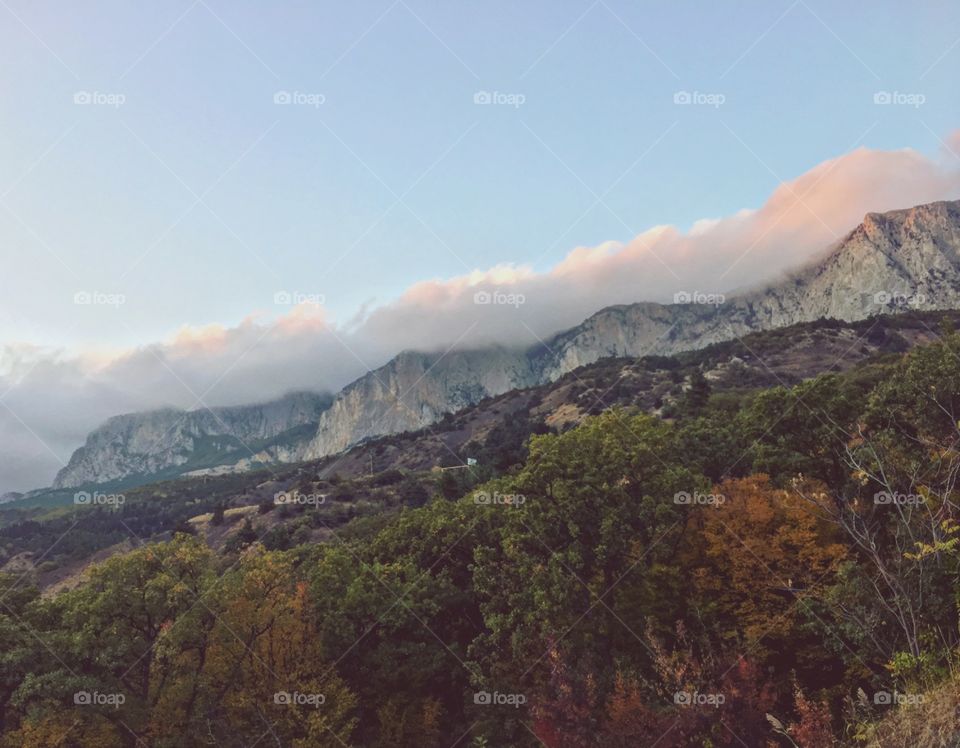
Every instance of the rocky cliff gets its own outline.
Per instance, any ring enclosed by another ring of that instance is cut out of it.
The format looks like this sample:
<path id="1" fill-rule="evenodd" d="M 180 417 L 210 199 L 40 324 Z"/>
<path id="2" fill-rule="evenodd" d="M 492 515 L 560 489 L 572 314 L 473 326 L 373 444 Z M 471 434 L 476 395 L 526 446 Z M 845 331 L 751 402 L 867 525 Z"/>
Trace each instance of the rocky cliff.
<path id="1" fill-rule="evenodd" d="M 439 420 L 447 413 L 454 412 L 477 402 L 490 395 L 536 384 L 540 380 L 529 358 L 505 348 L 485 349 L 449 352 L 445 354 L 401 353 L 384 366 L 360 378 L 339 393 L 329 411 L 321 415 L 317 432 L 305 451 L 304 458 L 313 459 L 337 452 L 368 438 L 422 428 Z"/>
<path id="2" fill-rule="evenodd" d="M 314 432 L 309 426 L 317 423 L 321 414 L 331 403 L 330 396 L 311 393 L 295 393 L 264 404 L 185 411 L 168 409 L 122 415 L 110 419 L 88 436 L 85 444 L 73 453 L 68 464 L 56 476 L 54 488 L 62 488 L 121 480 L 136 476 L 169 476 L 239 460 L 265 450 L 295 458 L 306 434 Z"/>
<path id="3" fill-rule="evenodd" d="M 333 455 L 370 438 L 420 429 L 487 397 L 556 380 L 569 371 L 611 356 L 665 355 L 695 349 L 750 333 L 823 318 L 857 321 L 882 312 L 960 308 L 960 202 L 939 202 L 881 214 L 867 214 L 863 222 L 815 262 L 763 288 L 718 299 L 691 293 L 687 303 L 665 304 L 642 303 L 604 308 L 577 326 L 524 351 L 499 347 L 441 353 L 405 352 L 344 388 L 331 403 L 317 395 L 295 395 L 263 405 L 189 412 L 169 410 L 115 417 L 93 432 L 56 478 L 57 488 L 123 479 L 131 475 L 198 474 L 248 469 L 264 462 L 291 462 Z"/>
<path id="4" fill-rule="evenodd" d="M 498 349 L 450 352 L 446 356 L 405 353 L 346 387 L 321 418 L 317 433 L 304 454 L 311 459 L 331 455 L 369 437 L 418 429 L 479 400 L 521 387 L 552 381 L 577 368 L 611 356 L 665 355 L 698 348 L 753 332 L 826 317 L 854 321 L 879 313 L 910 309 L 948 309 L 960 307 L 960 201 L 934 203 L 882 214 L 867 214 L 863 222 L 818 261 L 764 288 L 720 299 L 690 293 L 690 303 L 670 304 L 643 303 L 605 308 L 573 328 L 527 350 Z"/>

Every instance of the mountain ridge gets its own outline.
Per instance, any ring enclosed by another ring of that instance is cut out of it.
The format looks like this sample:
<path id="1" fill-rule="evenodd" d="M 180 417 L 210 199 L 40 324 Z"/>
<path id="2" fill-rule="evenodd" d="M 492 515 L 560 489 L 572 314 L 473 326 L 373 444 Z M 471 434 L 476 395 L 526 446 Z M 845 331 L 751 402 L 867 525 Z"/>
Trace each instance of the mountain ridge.
<path id="1" fill-rule="evenodd" d="M 476 396 L 497 396 L 510 389 L 553 381 L 570 371 L 606 357 L 672 353 L 699 348 L 757 331 L 825 318 L 856 321 L 879 313 L 910 309 L 948 309 L 960 306 L 960 201 L 942 201 L 884 213 L 872 213 L 821 256 L 781 280 L 713 304 L 695 303 L 663 304 L 649 302 L 605 307 L 575 326 L 529 348 L 514 350 L 509 362 L 512 371 L 527 374 L 488 387 Z M 337 453 L 365 438 L 421 428 L 439 419 L 443 412 L 452 412 L 464 406 L 458 399 L 440 403 L 429 379 L 450 384 L 455 369 L 445 366 L 443 356 L 412 387 L 401 389 L 387 385 L 396 381 L 397 358 L 349 385 L 321 417 L 317 434 L 303 454 L 309 460 Z M 357 402 L 340 399 L 343 392 L 384 390 L 389 391 Z M 469 372 L 471 383 L 484 381 L 483 372 Z"/>
<path id="2" fill-rule="evenodd" d="M 250 459 L 255 446 L 261 451 L 273 448 L 276 454 L 282 456 L 283 435 L 306 424 L 317 422 L 321 413 L 331 402 L 332 396 L 307 392 L 294 392 L 266 403 L 185 410 L 169 407 L 143 412 L 113 416 L 89 434 L 84 445 L 75 451 L 67 465 L 58 472 L 52 488 L 67 488 L 122 479 L 132 474 L 157 474 L 172 468 L 182 468 L 182 472 L 218 464 L 233 457 Z"/>
<path id="3" fill-rule="evenodd" d="M 333 456 L 369 439 L 424 428 L 441 420 L 444 416 L 509 391 L 555 381 L 571 371 L 604 358 L 670 354 L 697 349 L 755 332 L 826 318 L 855 321 L 879 314 L 910 310 L 940 310 L 960 308 L 960 201 L 942 201 L 881 213 L 867 213 L 862 222 L 821 253 L 791 273 L 761 287 L 740 291 L 728 297 L 686 294 L 692 303 L 641 302 L 603 307 L 578 325 L 525 348 L 497 346 L 439 352 L 403 351 L 382 366 L 354 380 L 333 397 L 331 403 L 316 412 L 316 430 L 309 439 L 297 439 L 282 445 L 261 444 L 254 455 L 235 447 L 225 455 L 236 454 L 235 469 L 245 469 L 258 462 L 297 462 Z M 127 461 L 88 454 L 98 441 L 92 437 L 107 424 L 94 431 L 57 478 L 56 487 L 65 485 L 63 474 L 94 483 L 119 478 L 123 470 L 156 470 L 150 459 Z M 190 455 L 165 450 L 165 465 L 193 466 Z M 89 468 L 79 472 L 67 470 L 77 460 Z M 214 450 L 217 466 L 230 461 Z M 294 424 L 302 433 L 309 419 Z M 133 420 L 150 414 L 128 414 Z"/>

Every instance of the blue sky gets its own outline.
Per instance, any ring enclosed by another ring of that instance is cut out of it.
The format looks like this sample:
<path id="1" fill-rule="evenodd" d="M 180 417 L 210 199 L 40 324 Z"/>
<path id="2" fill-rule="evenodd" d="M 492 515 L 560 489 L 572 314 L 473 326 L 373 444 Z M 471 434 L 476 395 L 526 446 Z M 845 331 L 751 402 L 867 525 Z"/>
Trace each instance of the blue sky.
<path id="1" fill-rule="evenodd" d="M 164 337 L 184 324 L 236 323 L 256 309 L 270 309 L 275 290 L 293 288 L 324 294 L 330 314 L 344 321 L 365 303 L 389 300 L 420 279 L 452 276 L 510 261 L 546 271 L 574 247 L 628 238 L 658 223 L 687 228 L 695 221 L 761 205 L 778 184 L 858 145 L 881 149 L 911 147 L 931 155 L 960 121 L 955 70 L 960 60 L 960 7 L 949 2 L 903 3 L 752 2 L 737 4 L 588 2 L 444 3 L 415 0 L 344 3 L 289 2 L 39 3 L 10 0 L 0 10 L 2 194 L 0 229 L 5 272 L 0 336 L 47 345 L 132 345 Z M 123 321 L 97 313 L 78 318 L 71 298 L 77 289 L 125 293 Z M 879 90 L 924 94 L 922 107 L 874 105 Z M 677 106 L 676 91 L 722 94 L 723 106 Z M 522 95 L 521 106 L 474 104 L 477 90 Z M 322 105 L 273 103 L 277 90 L 323 95 Z M 121 105 L 73 103 L 77 91 L 124 96 Z M 607 189 L 642 155 L 643 159 L 606 194 Z"/>

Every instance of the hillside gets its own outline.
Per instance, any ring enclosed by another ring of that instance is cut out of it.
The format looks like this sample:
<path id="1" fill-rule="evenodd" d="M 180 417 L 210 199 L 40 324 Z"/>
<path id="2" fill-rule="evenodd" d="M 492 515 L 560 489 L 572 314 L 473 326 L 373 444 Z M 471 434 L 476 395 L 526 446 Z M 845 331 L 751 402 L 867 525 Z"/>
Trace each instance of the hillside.
<path id="1" fill-rule="evenodd" d="M 254 743 L 267 729 L 248 718 L 251 703 L 288 718 L 270 723 L 279 743 L 450 746 L 468 734 L 474 746 L 778 746 L 798 748 L 945 746 L 960 732 L 956 703 L 958 538 L 956 404 L 960 395 L 958 314 L 911 313 L 854 323 L 807 323 L 671 357 L 604 360 L 534 390 L 521 408 L 502 395 L 448 420 L 450 428 L 475 434 L 465 445 L 478 461 L 465 469 L 414 472 L 377 465 L 413 457 L 399 441 L 423 442 L 428 432 L 377 440 L 335 459 L 254 473 L 181 479 L 135 489 L 118 505 L 32 512 L 0 507 L 0 588 L 7 601 L 0 617 L 7 639 L 9 745 L 53 745 L 66 729 L 83 745 L 133 745 L 128 733 L 153 745 L 192 745 L 197 734 Z M 78 692 L 119 696 L 99 710 L 68 697 Z M 586 415 L 606 393 L 623 407 Z M 552 417 L 560 432 L 528 417 L 528 409 Z M 106 656 L 90 659 L 90 641 L 105 642 Z M 359 477 L 365 455 L 374 473 Z M 316 739 L 335 728 L 337 741 Z"/>
<path id="2" fill-rule="evenodd" d="M 301 507 L 269 513 L 271 528 L 280 521 L 269 542 L 281 542 L 305 522 L 310 537 L 330 527 L 338 528 L 355 519 L 389 513 L 403 506 L 419 505 L 435 494 L 455 496 L 477 481 L 504 473 L 524 460 L 530 434 L 564 432 L 612 406 L 649 413 L 668 420 L 685 419 L 690 413 L 687 403 L 691 380 L 702 373 L 715 403 L 731 406 L 771 388 L 795 385 L 823 374 L 886 366 L 908 349 L 935 341 L 944 323 L 960 326 L 960 312 L 914 312 L 851 323 L 824 320 L 756 334 L 674 356 L 606 359 L 573 371 L 556 381 L 488 398 L 419 431 L 371 439 L 337 456 L 295 464 L 265 465 L 247 472 L 176 477 L 137 487 L 120 483 L 101 485 L 97 491 L 122 493 L 126 500 L 119 513 L 105 507 L 73 507 L 73 489 L 51 491 L 0 507 L 0 565 L 14 560 L 32 567 L 34 555 L 47 564 L 37 572 L 42 587 L 78 574 L 95 552 L 121 542 L 164 537 L 190 523 L 208 535 L 209 523 L 198 519 L 221 507 L 263 507 L 271 510 L 277 493 L 323 494 L 329 498 L 318 511 L 304 514 Z M 241 525 L 229 520 L 207 539 L 220 548 Z M 57 553 L 41 555 L 55 543 Z M 478 463 L 468 469 L 464 465 L 472 457 Z"/>
<path id="3" fill-rule="evenodd" d="M 117 417 L 93 433 L 56 479 L 55 488 L 132 479 L 134 483 L 198 470 L 241 471 L 268 464 L 326 458 L 370 438 L 418 430 L 490 397 L 555 381 L 574 370 L 606 358 L 668 355 L 701 348 L 756 332 L 827 318 L 853 322 L 883 313 L 960 308 L 960 202 L 939 202 L 881 214 L 872 213 L 815 263 L 763 288 L 726 297 L 690 292 L 688 302 L 671 304 L 642 303 L 604 308 L 577 326 L 523 350 L 500 347 L 432 353 L 407 351 L 348 385 L 329 402 L 311 399 L 291 413 L 288 402 L 226 410 L 215 416 L 200 410 L 184 420 L 181 413 L 164 412 Z"/>
<path id="4" fill-rule="evenodd" d="M 826 318 L 856 321 L 884 312 L 960 308 L 960 202 L 939 202 L 881 214 L 870 214 L 820 260 L 784 279 L 752 292 L 713 299 L 690 293 L 691 303 L 670 304 L 642 303 L 603 309 L 574 328 L 523 351 L 455 351 L 446 355 L 404 354 L 345 388 L 321 417 L 317 433 L 304 454 L 310 458 L 324 457 L 369 437 L 420 428 L 485 397 L 499 395 L 516 388 L 553 381 L 571 371 L 604 358 L 670 354 L 695 349 L 755 332 Z"/>
<path id="5" fill-rule="evenodd" d="M 113 417 L 89 435 L 84 446 L 75 451 L 68 464 L 57 475 L 52 488 L 60 489 L 122 481 L 130 485 L 247 460 L 251 464 L 288 460 L 296 446 L 314 428 L 321 414 L 331 403 L 329 396 L 312 393 L 293 393 L 265 404 L 231 407 L 206 408 L 189 411 L 169 409 Z"/>

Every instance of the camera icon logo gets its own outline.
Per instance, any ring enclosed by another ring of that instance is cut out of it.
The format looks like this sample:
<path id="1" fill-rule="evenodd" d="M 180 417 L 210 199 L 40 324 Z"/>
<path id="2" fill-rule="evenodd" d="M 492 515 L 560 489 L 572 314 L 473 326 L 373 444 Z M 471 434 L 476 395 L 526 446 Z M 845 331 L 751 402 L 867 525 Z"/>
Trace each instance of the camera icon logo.
<path id="1" fill-rule="evenodd" d="M 481 705 L 490 705 L 492 702 L 492 696 L 490 692 L 482 691 L 474 693 L 474 704 Z"/>
<path id="2" fill-rule="evenodd" d="M 473 300 L 475 304 L 480 305 L 488 305 L 492 303 L 492 294 L 487 291 L 479 291 L 474 294 Z"/>
<path id="3" fill-rule="evenodd" d="M 676 91 L 673 96 L 673 100 L 674 104 L 679 105 L 688 105 L 692 103 L 692 96 L 690 92 L 686 91 Z"/>
<path id="4" fill-rule="evenodd" d="M 880 305 L 884 305 L 889 304 L 892 300 L 892 294 L 886 291 L 880 291 L 874 294 L 874 303 Z"/>
<path id="5" fill-rule="evenodd" d="M 292 99 L 290 92 L 283 90 L 276 92 L 273 97 L 274 104 L 281 105 L 287 105 L 291 103 Z"/>
<path id="6" fill-rule="evenodd" d="M 879 91 L 874 94 L 873 98 L 874 104 L 879 105 L 887 105 L 891 104 L 892 100 L 892 94 L 887 91 Z"/>
<path id="7" fill-rule="evenodd" d="M 492 94 L 488 91 L 478 91 L 473 95 L 473 100 L 474 104 L 481 105 L 488 105 L 492 103 Z"/>
<path id="8" fill-rule="evenodd" d="M 92 101 L 92 96 L 90 92 L 86 91 L 78 91 L 74 93 L 73 98 L 74 103 L 78 105 L 89 105 Z"/>
<path id="9" fill-rule="evenodd" d="M 74 503 L 80 505 L 88 505 L 92 503 L 92 496 L 89 492 L 83 491 L 79 491 L 74 494 Z"/>

